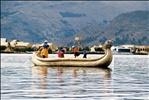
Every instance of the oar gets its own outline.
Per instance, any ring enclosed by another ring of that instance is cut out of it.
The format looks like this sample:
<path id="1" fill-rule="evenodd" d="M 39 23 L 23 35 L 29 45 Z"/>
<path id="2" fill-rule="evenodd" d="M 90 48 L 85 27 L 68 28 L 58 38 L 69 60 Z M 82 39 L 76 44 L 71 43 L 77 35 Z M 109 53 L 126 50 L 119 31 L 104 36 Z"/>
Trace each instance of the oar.
<path id="1" fill-rule="evenodd" d="M 27 59 L 27 63 L 26 61 L 23 65 L 24 67 L 30 60 L 31 62 L 31 57 L 28 61 Z M 41 48 L 36 52 L 38 52 L 43 48 Z"/>
<path id="2" fill-rule="evenodd" d="M 37 51 L 37 52 L 41 51 L 42 47 Z"/>
<path id="3" fill-rule="evenodd" d="M 31 57 L 30 59 L 26 61 L 23 65 L 26 69 L 26 70 L 30 70 L 30 68 L 26 65 L 30 60 L 31 62 Z"/>
<path id="4" fill-rule="evenodd" d="M 24 67 L 30 60 L 31 62 L 31 57 L 28 61 L 27 59 L 27 63 L 26 61 L 23 65 Z"/>

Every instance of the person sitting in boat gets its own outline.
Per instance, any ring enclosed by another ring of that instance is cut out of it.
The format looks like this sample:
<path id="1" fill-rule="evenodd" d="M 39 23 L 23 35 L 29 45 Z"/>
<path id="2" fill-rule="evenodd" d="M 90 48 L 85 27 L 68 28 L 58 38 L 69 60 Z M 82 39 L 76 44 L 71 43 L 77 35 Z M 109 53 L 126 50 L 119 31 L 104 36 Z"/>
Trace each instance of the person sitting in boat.
<path id="1" fill-rule="evenodd" d="M 45 41 L 42 48 L 41 53 L 42 58 L 48 58 L 48 46 L 49 48 L 48 41 L 46 39 Z"/>
<path id="2" fill-rule="evenodd" d="M 61 46 L 62 58 L 64 58 L 64 54 L 65 52 L 63 48 Z"/>
<path id="3" fill-rule="evenodd" d="M 83 58 L 87 58 L 87 53 L 85 48 L 83 48 L 83 55 L 84 53 Z"/>
<path id="4" fill-rule="evenodd" d="M 58 50 L 58 57 L 60 58 L 64 58 L 64 51 L 62 47 Z"/>
<path id="5" fill-rule="evenodd" d="M 78 53 L 78 49 L 74 46 L 72 46 L 74 54 L 74 56 L 75 58 L 79 56 L 81 54 Z"/>

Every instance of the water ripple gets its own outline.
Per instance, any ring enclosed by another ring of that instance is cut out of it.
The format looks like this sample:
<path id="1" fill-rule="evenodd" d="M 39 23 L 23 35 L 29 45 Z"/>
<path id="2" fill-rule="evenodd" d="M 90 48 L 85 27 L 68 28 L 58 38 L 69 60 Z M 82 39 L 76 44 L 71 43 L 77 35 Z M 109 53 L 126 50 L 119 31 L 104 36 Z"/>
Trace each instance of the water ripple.
<path id="1" fill-rule="evenodd" d="M 25 68 L 23 65 L 27 60 L 29 60 L 31 55 L 17 55 L 11 54 L 9 55 L 2 55 L 1 72 L 1 99 L 4 100 L 79 100 L 77 99 L 84 100 L 122 100 L 126 99 L 130 100 L 137 99 L 144 100 L 148 100 L 149 96 L 149 75 L 148 70 L 149 72 L 148 61 L 149 61 L 148 56 L 114 56 L 114 59 L 112 63 L 109 67 L 109 69 L 91 68 L 76 68 L 56 67 L 52 68 L 48 67 L 34 66 L 30 61 Z"/>

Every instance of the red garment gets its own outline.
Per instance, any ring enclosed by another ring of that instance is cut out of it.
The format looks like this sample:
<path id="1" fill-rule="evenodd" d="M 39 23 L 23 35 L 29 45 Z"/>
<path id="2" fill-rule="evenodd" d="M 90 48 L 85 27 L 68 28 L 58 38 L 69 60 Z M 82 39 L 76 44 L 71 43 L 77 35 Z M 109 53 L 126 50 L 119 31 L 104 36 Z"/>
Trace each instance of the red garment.
<path id="1" fill-rule="evenodd" d="M 73 51 L 75 52 L 78 52 L 78 49 L 76 48 L 75 47 Z"/>
<path id="2" fill-rule="evenodd" d="M 58 53 L 58 57 L 60 58 L 64 58 L 64 53 L 60 51 Z"/>

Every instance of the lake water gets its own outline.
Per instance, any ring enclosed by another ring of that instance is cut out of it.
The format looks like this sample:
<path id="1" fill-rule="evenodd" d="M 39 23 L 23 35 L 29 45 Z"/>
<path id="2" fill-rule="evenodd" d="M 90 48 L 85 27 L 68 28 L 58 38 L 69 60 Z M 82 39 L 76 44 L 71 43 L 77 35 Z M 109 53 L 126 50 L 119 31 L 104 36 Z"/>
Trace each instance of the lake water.
<path id="1" fill-rule="evenodd" d="M 32 62 L 29 59 L 31 58 L 31 54 L 1 54 L 1 100 L 135 100 L 133 99 L 142 100 L 149 100 L 149 55 L 114 55 L 113 60 L 108 69 L 92 68 L 80 68 L 82 67 L 77 68 L 53 67 L 54 68 L 46 67 L 34 66 Z M 97 55 L 88 55 L 88 57 L 97 57 Z M 49 57 L 53 57 L 56 55 L 52 55 Z"/>

